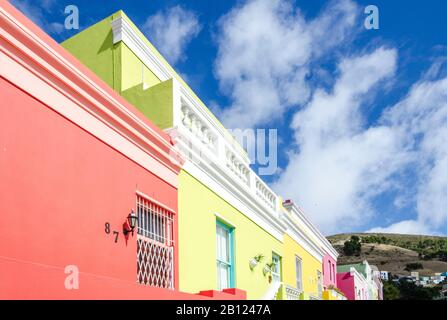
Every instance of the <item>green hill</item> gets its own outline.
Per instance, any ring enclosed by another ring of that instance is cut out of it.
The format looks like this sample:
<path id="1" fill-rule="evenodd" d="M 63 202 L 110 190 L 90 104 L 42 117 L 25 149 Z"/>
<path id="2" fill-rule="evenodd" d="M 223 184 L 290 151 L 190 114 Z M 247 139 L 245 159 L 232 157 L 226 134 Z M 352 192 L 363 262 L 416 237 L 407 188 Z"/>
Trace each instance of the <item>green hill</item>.
<path id="1" fill-rule="evenodd" d="M 412 271 L 417 271 L 422 275 L 433 275 L 434 273 L 447 271 L 447 237 L 428 236 L 420 235 L 410 235 L 375 233 L 348 233 L 329 236 L 328 239 L 340 254 L 338 264 L 352 263 L 356 263 L 366 259 L 371 264 L 375 265 L 381 270 L 392 272 L 394 274 L 409 274 L 408 265 L 413 266 L 419 266 Z M 356 255 L 348 256 L 343 253 L 343 248 L 344 242 L 350 239 L 354 235 L 358 236 L 361 240 L 362 246 L 360 254 Z"/>

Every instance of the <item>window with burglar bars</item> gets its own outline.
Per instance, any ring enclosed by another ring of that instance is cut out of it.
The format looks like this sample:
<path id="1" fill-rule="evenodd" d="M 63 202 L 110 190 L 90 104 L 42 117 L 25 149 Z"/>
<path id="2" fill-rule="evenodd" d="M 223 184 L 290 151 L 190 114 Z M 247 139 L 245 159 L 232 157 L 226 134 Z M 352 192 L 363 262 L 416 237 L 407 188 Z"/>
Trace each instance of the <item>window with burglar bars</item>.
<path id="1" fill-rule="evenodd" d="M 157 287 L 170 289 L 174 289 L 174 238 L 173 213 L 140 196 L 137 196 L 137 214 L 138 218 L 137 235 L 137 282 L 141 284 Z"/>

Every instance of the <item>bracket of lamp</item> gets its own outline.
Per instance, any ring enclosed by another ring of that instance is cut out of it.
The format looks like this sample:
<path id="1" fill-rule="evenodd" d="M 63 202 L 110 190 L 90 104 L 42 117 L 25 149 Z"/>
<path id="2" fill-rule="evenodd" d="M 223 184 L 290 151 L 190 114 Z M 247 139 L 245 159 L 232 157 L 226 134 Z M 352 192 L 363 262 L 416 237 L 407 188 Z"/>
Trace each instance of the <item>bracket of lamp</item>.
<path id="1" fill-rule="evenodd" d="M 127 217 L 126 223 L 124 223 L 123 228 L 123 234 L 126 236 L 130 233 L 134 234 L 134 230 L 137 224 L 138 218 L 134 211 L 132 210 Z"/>

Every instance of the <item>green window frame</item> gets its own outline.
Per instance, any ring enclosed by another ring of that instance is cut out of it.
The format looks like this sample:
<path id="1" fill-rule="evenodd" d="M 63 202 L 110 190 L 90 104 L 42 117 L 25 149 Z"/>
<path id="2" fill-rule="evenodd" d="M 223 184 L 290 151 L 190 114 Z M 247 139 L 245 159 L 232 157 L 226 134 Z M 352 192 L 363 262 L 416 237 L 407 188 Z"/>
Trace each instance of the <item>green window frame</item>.
<path id="1" fill-rule="evenodd" d="M 282 278 L 282 261 L 281 256 L 273 252 L 272 255 L 272 261 L 274 264 L 272 272 L 272 275 L 273 279 L 279 282 L 281 282 Z"/>
<path id="2" fill-rule="evenodd" d="M 235 280 L 234 247 L 234 228 L 229 226 L 221 221 L 217 220 L 216 223 L 216 256 L 217 278 L 217 289 L 222 290 L 228 288 L 235 288 Z"/>

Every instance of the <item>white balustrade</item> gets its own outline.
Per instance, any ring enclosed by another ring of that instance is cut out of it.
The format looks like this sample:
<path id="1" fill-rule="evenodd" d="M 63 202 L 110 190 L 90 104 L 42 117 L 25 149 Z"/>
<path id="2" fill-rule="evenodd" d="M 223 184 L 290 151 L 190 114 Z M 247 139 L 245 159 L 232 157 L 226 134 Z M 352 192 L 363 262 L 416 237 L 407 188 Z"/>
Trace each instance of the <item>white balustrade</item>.
<path id="1" fill-rule="evenodd" d="M 182 124 L 204 145 L 208 148 L 214 152 L 216 151 L 216 145 L 217 137 L 210 129 L 200 117 L 186 104 L 182 104 L 181 109 L 181 114 L 180 112 Z"/>
<path id="2" fill-rule="evenodd" d="M 267 205 L 273 209 L 276 209 L 276 205 L 277 199 L 276 195 L 271 190 L 260 178 L 256 177 L 255 182 L 256 193 Z"/>
<path id="3" fill-rule="evenodd" d="M 195 137 L 195 141 L 190 140 L 189 147 L 198 148 L 202 145 L 212 152 L 216 157 L 215 159 L 222 165 L 228 168 L 232 173 L 232 177 L 237 180 L 250 189 L 250 192 L 269 208 L 276 212 L 278 200 L 276 195 L 256 174 L 250 167 L 248 161 L 242 157 L 233 149 L 234 141 L 228 141 L 228 137 L 219 132 L 215 125 L 205 116 L 201 115 L 199 111 L 182 99 L 181 103 L 180 114 L 181 124 L 192 134 L 191 138 Z"/>
<path id="4" fill-rule="evenodd" d="M 225 152 L 226 156 L 226 164 L 229 169 L 246 185 L 249 185 L 249 179 L 250 169 L 246 165 L 241 162 L 243 161 L 238 160 L 236 155 L 228 148 L 227 147 Z"/>
<path id="5" fill-rule="evenodd" d="M 285 286 L 286 300 L 299 300 L 300 295 L 300 291 L 295 288 L 288 285 Z"/>

